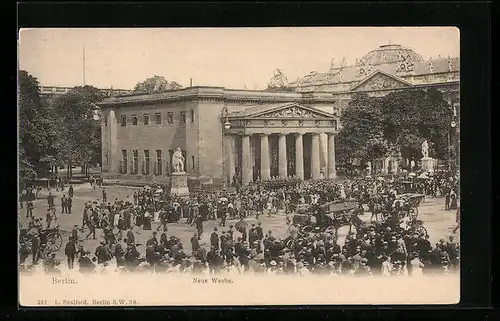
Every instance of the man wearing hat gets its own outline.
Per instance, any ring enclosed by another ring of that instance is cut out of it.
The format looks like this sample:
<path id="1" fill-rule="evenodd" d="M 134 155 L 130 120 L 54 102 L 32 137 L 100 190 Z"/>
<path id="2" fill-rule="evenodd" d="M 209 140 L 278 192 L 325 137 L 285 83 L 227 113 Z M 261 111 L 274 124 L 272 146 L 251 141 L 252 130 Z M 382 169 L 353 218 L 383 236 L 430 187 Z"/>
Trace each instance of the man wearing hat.
<path id="1" fill-rule="evenodd" d="M 210 237 L 211 246 L 214 247 L 215 250 L 218 250 L 219 248 L 219 237 L 217 233 L 218 230 L 217 227 L 214 227 L 213 231 Z"/>
<path id="2" fill-rule="evenodd" d="M 82 273 L 88 273 L 93 271 L 95 267 L 95 265 L 92 261 L 88 256 L 91 253 L 87 251 L 84 251 L 81 255 L 81 256 L 78 262 L 79 264 L 79 272 Z"/>
<path id="3" fill-rule="evenodd" d="M 201 216 L 202 215 L 198 215 L 194 223 L 195 224 L 198 235 L 198 239 L 202 240 L 201 239 L 201 236 L 203 232 L 203 220 Z"/>
<path id="4" fill-rule="evenodd" d="M 258 241 L 258 236 L 256 231 L 256 227 L 255 224 L 252 224 L 250 229 L 249 232 L 249 236 L 248 240 L 250 244 L 252 244 L 256 241 Z"/>
<path id="5" fill-rule="evenodd" d="M 278 269 L 277 266 L 277 262 L 274 260 L 273 259 L 270 263 L 270 266 L 267 271 L 267 275 L 271 275 L 272 276 L 276 275 L 277 269 Z"/>
<path id="6" fill-rule="evenodd" d="M 65 254 L 67 257 L 67 261 L 68 267 L 69 269 L 73 269 L 75 256 L 76 256 L 76 245 L 74 240 L 76 239 L 71 236 L 70 235 L 68 242 L 65 247 Z"/>
<path id="7" fill-rule="evenodd" d="M 109 250 L 105 245 L 105 241 L 101 239 L 100 244 L 96 249 L 94 254 L 97 258 L 97 263 L 100 264 L 106 262 L 111 259 L 111 254 Z"/>
<path id="8" fill-rule="evenodd" d="M 147 240 L 146 245 L 147 246 L 151 245 L 156 248 L 158 246 L 157 233 L 158 232 L 154 231 L 151 238 Z"/>

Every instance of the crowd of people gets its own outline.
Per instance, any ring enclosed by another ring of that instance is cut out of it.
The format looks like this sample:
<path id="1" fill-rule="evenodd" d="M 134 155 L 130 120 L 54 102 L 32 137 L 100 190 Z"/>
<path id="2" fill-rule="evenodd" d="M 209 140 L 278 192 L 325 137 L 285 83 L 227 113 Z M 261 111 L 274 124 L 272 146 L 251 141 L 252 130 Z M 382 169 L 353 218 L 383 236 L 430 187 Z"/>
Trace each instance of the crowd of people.
<path id="1" fill-rule="evenodd" d="M 170 195 L 168 188 L 159 186 L 143 188 L 124 199 L 109 200 L 106 189 L 102 187 L 102 198 L 85 204 L 81 224 L 75 225 L 64 248 L 67 269 L 77 269 L 83 273 L 101 270 L 189 273 L 222 274 L 226 273 L 247 274 L 349 275 L 374 276 L 441 274 L 453 273 L 459 267 L 459 245 L 452 236 L 433 245 L 429 241 L 429 235 L 416 233 L 391 222 L 372 220 L 363 223 L 341 240 L 333 233 L 313 231 L 309 233 L 301 233 L 300 226 L 295 226 L 292 220 L 282 220 L 289 224 L 289 237 L 275 236 L 271 230 L 265 231 L 260 220 L 261 216 L 292 215 L 299 204 L 320 205 L 330 202 L 351 200 L 366 204 L 375 198 L 385 197 L 393 200 L 407 188 L 399 182 L 409 179 L 395 177 L 377 178 L 360 177 L 341 181 L 284 181 L 264 182 L 232 192 L 225 190 L 198 193 L 185 198 Z M 445 197 L 445 210 L 457 209 L 458 176 L 443 172 L 422 180 L 412 178 L 413 189 L 431 197 Z M 27 271 L 39 266 L 44 232 L 54 221 L 47 215 L 45 224 L 31 215 L 20 248 L 21 269 Z M 183 244 L 179 238 L 168 231 L 169 223 L 182 223 L 194 226 L 190 244 Z M 49 273 L 61 270 L 61 263 L 53 252 L 43 258 L 43 269 Z M 97 239 L 101 234 L 100 243 L 92 253 L 87 249 L 88 239 Z M 203 230 L 207 220 L 219 220 L 219 225 L 210 231 Z M 138 233 L 151 233 L 144 245 L 135 240 Z M 53 202 L 48 199 L 51 218 L 55 210 Z M 71 213 L 66 200 L 61 210 Z M 249 217 L 255 217 L 256 223 L 248 223 Z"/>

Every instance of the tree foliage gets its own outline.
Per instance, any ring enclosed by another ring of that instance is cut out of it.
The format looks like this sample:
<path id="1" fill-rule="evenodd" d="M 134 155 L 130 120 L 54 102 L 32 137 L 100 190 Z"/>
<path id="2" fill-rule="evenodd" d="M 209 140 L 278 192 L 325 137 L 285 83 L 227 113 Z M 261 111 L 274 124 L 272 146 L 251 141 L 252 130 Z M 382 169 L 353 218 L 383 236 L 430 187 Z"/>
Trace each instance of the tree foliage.
<path id="1" fill-rule="evenodd" d="M 390 143 L 385 138 L 383 134 L 384 124 L 384 116 L 381 111 L 381 100 L 377 98 L 371 98 L 364 94 L 355 94 L 348 107 L 341 116 L 342 129 L 339 134 L 338 141 L 338 154 L 341 160 L 346 160 L 355 158 L 360 159 L 364 162 L 372 160 L 387 155 L 391 149 Z"/>
<path id="2" fill-rule="evenodd" d="M 99 111 L 96 103 L 100 102 L 104 97 L 103 93 L 97 88 L 89 86 L 83 87 L 75 87 L 63 96 L 59 97 L 54 100 L 54 110 L 59 114 L 58 121 L 59 131 L 61 139 L 58 141 L 56 159 L 58 163 L 72 164 L 86 164 L 94 162 L 101 159 L 101 136 L 100 121 L 98 117 Z"/>
<path id="3" fill-rule="evenodd" d="M 55 155 L 56 151 L 56 147 L 54 143 L 58 136 L 56 122 L 55 124 L 56 114 L 49 103 L 48 105 L 41 97 L 38 80 L 22 69 L 19 73 L 19 135 L 18 139 L 19 147 L 19 160 L 21 181 L 35 178 L 39 175 L 45 175 L 49 169 L 49 165 L 46 161 L 47 157 Z"/>
<path id="4" fill-rule="evenodd" d="M 354 96 L 348 107 L 341 116 L 342 128 L 339 134 L 338 144 L 339 156 L 345 158 L 357 158 L 366 161 L 390 155 L 400 154 L 407 159 L 419 159 L 421 155 L 421 146 L 424 140 L 428 140 L 430 157 L 443 158 L 447 155 L 447 136 L 453 113 L 439 91 L 435 89 L 428 90 L 407 90 L 395 92 L 383 97 L 369 97 L 365 94 L 358 94 Z"/>
<path id="5" fill-rule="evenodd" d="M 148 78 L 145 80 L 136 84 L 134 91 L 135 93 L 150 94 L 156 92 L 162 92 L 166 91 L 182 89 L 183 87 L 178 83 L 174 81 L 168 82 L 164 77 L 155 75 L 152 77 Z"/>
<path id="6" fill-rule="evenodd" d="M 422 90 L 409 90 L 392 93 L 385 97 L 382 110 L 385 116 L 385 124 L 384 133 L 386 138 L 399 147 L 403 157 L 409 159 L 413 158 L 418 159 L 421 157 L 421 145 L 426 139 L 429 144 L 429 153 L 431 157 L 440 158 L 444 158 L 447 154 L 447 137 L 452 117 L 452 111 L 440 92 L 436 89 L 430 89 L 426 91 Z"/>

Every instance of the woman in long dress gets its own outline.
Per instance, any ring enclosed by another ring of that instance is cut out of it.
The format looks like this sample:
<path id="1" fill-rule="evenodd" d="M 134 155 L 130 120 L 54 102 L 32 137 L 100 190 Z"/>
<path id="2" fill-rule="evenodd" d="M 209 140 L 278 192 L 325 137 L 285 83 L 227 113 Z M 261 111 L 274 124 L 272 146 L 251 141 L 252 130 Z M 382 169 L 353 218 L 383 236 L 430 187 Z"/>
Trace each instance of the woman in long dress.
<path id="1" fill-rule="evenodd" d="M 410 261 L 411 269 L 411 276 L 414 277 L 422 277 L 423 275 L 423 270 L 422 270 L 425 266 L 420 259 L 418 253 L 414 253 L 414 258 Z"/>
<path id="2" fill-rule="evenodd" d="M 450 210 L 456 210 L 457 208 L 457 196 L 453 190 L 451 190 L 450 195 Z"/>

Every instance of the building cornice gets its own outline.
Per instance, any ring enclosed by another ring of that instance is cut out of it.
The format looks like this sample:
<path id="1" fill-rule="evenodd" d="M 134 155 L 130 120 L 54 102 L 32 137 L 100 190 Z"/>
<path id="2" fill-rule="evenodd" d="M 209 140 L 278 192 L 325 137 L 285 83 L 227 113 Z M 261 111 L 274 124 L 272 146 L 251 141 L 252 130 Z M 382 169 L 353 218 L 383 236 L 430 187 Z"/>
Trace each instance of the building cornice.
<path id="1" fill-rule="evenodd" d="M 323 93 L 273 92 L 249 90 L 226 89 L 222 87 L 191 87 L 183 89 L 154 94 L 140 95 L 130 95 L 115 97 L 109 97 L 98 105 L 102 108 L 122 107 L 140 104 L 144 105 L 180 101 L 188 101 L 192 100 L 205 101 L 218 101 L 226 103 L 250 102 L 267 103 L 292 102 L 301 102 L 305 103 L 309 102 L 330 104 L 334 102 L 334 99 L 330 93 Z"/>

